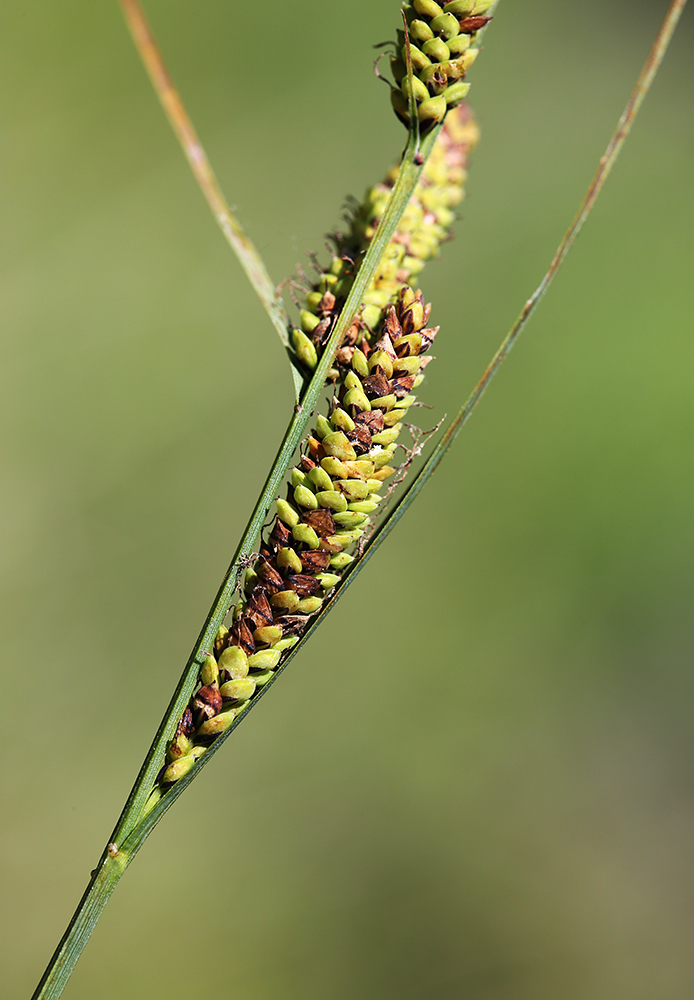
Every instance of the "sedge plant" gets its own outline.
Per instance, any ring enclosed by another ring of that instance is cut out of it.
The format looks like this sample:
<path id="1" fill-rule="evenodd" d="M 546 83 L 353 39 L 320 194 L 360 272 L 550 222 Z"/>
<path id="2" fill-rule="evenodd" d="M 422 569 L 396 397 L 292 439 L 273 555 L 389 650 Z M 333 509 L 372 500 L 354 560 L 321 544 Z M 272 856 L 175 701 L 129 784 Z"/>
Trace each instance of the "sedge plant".
<path id="1" fill-rule="evenodd" d="M 432 0 L 413 0 L 394 27 L 394 43 L 377 67 L 390 91 L 390 104 L 407 131 L 404 153 L 389 174 L 352 208 L 346 226 L 333 236 L 328 261 L 317 262 L 315 275 L 301 274 L 292 287 L 298 308 L 293 321 L 260 256 L 224 198 L 137 0 L 120 0 L 132 36 L 206 198 L 266 310 L 288 359 L 295 404 L 278 454 L 123 811 L 92 874 L 87 890 L 35 993 L 36 999 L 59 997 L 112 891 L 152 830 L 274 683 L 375 553 L 426 484 L 517 339 L 564 258 L 595 201 L 661 61 L 685 1 L 674 1 L 583 203 L 541 282 L 475 387 L 434 444 L 422 430 L 426 370 L 434 340 L 448 334 L 436 326 L 436 307 L 422 290 L 429 261 L 443 253 L 467 177 L 468 158 L 477 142 L 477 124 L 466 102 L 483 36 L 494 17 L 503 15 L 492 0 L 457 0 L 441 6 Z"/>

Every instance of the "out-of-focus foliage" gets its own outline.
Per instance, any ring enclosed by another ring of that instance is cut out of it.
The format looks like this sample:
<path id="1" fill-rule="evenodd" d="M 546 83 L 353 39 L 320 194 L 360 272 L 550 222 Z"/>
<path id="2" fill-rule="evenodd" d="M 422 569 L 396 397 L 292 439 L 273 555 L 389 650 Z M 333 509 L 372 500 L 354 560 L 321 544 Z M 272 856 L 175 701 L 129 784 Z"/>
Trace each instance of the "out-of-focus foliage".
<path id="1" fill-rule="evenodd" d="M 562 275 L 454 451 L 408 516 L 283 679 L 155 832 L 110 904 L 66 992 L 70 1000 L 216 993 L 241 997 L 516 1000 L 687 1000 L 694 986 L 689 939 L 691 848 L 691 506 L 692 10 L 688 11 L 627 148 Z M 121 807 L 277 447 L 292 404 L 289 374 L 274 333 L 203 204 L 146 81 L 114 4 L 29 2 L 2 10 L 3 225 L 2 514 L 2 958 L 8 996 L 28 996 L 76 903 Z M 422 420 L 432 426 L 468 390 L 538 279 L 580 199 L 667 6 L 621 0 L 575 5 L 503 2 L 470 79 L 482 130 L 456 240 L 423 277 L 441 327 Z M 380 178 L 404 139 L 383 86 L 372 78 L 370 45 L 393 36 L 399 21 L 396 3 L 200 4 L 158 0 L 147 6 L 161 45 L 229 198 L 280 281 L 337 222 L 343 197 Z"/>

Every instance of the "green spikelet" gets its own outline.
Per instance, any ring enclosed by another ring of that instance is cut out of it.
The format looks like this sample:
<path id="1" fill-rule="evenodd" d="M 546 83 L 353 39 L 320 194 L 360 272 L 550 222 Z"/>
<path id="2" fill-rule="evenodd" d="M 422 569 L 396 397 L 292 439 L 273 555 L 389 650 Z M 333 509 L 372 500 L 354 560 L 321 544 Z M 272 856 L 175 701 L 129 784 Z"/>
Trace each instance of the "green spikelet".
<path id="1" fill-rule="evenodd" d="M 467 155 L 478 135 L 468 111 L 462 108 L 448 118 L 384 262 L 366 295 L 363 309 L 337 353 L 330 410 L 317 416 L 299 463 L 289 474 L 285 496 L 278 498 L 275 522 L 260 541 L 258 560 L 246 569 L 243 595 L 234 608 L 232 625 L 219 631 L 214 649 L 201 666 L 200 683 L 170 743 L 158 785 L 163 792 L 191 770 L 201 753 L 243 713 L 281 665 L 284 655 L 296 644 L 328 594 L 359 555 L 359 546 L 372 530 L 386 482 L 396 471 L 395 451 L 413 398 L 411 391 L 420 381 L 437 328 L 428 327 L 430 308 L 412 282 L 427 260 L 437 255 L 442 242 L 449 238 L 454 206 L 462 199 Z M 394 169 L 384 183 L 372 188 L 354 214 L 350 231 L 338 241 L 338 253 L 306 297 L 300 329 L 293 332 L 298 358 L 308 370 L 314 367 L 323 347 L 323 339 L 349 291 L 356 264 L 369 244 L 396 176 Z"/>
<path id="2" fill-rule="evenodd" d="M 491 19 L 485 12 L 493 5 L 493 0 L 456 0 L 443 6 L 433 0 L 414 0 L 403 8 L 406 19 L 413 75 L 411 85 L 407 73 L 407 45 L 404 31 L 398 32 L 396 56 L 390 62 L 396 86 L 391 93 L 393 107 L 397 115 L 405 124 L 409 124 L 410 115 L 409 102 L 410 94 L 414 95 L 421 131 L 444 120 L 448 110 L 457 106 L 466 97 L 470 86 L 464 79 L 478 52 L 475 43 L 478 33 Z"/>

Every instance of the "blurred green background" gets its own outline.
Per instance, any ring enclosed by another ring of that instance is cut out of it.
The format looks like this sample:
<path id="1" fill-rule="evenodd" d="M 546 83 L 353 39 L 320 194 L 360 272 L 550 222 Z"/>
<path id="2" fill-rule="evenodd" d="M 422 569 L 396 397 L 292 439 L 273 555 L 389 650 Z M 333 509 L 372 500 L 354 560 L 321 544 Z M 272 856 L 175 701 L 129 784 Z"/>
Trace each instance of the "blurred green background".
<path id="1" fill-rule="evenodd" d="M 693 11 L 689 8 L 631 140 L 568 264 L 458 444 L 400 527 L 277 686 L 150 838 L 109 905 L 64 995 L 71 1000 L 218 995 L 244 999 L 686 1000 L 694 991 L 691 951 L 692 692 L 692 409 L 691 404 Z M 2 7 L 3 306 L 2 423 L 2 662 L 3 734 L 0 945 L 5 997 L 29 997 L 108 837 L 241 532 L 290 414 L 290 378 L 276 338 L 201 199 L 132 49 L 116 3 L 29 0 Z M 581 198 L 667 6 L 623 0 L 577 4 L 503 2 L 472 76 L 471 100 L 484 129 L 454 241 L 421 283 L 442 331 L 425 389 L 432 423 L 458 406 L 540 277 Z M 202 3 L 157 0 L 146 6 L 168 61 L 231 202 L 280 281 L 338 223 L 345 194 L 360 195 L 397 157 L 405 136 L 371 70 L 372 45 L 393 36 L 400 19 L 396 2 Z"/>

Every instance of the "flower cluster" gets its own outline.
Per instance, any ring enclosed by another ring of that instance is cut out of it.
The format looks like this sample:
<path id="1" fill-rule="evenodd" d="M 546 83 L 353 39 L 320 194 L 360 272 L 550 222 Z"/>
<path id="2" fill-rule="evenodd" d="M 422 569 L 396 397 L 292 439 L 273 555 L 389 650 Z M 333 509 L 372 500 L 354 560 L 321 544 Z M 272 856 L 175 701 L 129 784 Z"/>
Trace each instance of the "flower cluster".
<path id="1" fill-rule="evenodd" d="M 397 442 L 424 371 L 438 327 L 428 327 L 430 308 L 412 285 L 416 275 L 449 236 L 454 206 L 462 199 L 467 155 L 477 139 L 476 127 L 467 109 L 461 107 L 447 122 L 423 172 L 422 178 L 356 318 L 337 352 L 332 377 L 332 399 L 326 416 L 318 415 L 288 482 L 286 496 L 278 499 L 275 521 L 261 541 L 257 560 L 246 569 L 242 597 L 233 609 L 230 627 L 221 627 L 201 670 L 199 684 L 167 749 L 167 760 L 159 778 L 163 790 L 186 774 L 214 739 L 229 728 L 281 664 L 283 655 L 296 644 L 354 556 L 378 509 L 384 484 L 395 472 Z M 292 332 L 298 362 L 311 371 L 332 330 L 397 176 L 394 170 L 384 183 L 370 189 L 351 219 L 349 231 L 337 239 L 333 260 L 306 295 L 300 328 Z"/>
<path id="2" fill-rule="evenodd" d="M 434 0 L 412 0 L 412 5 L 405 5 L 404 10 L 410 43 L 409 47 L 413 73 L 411 85 L 407 73 L 407 49 L 404 31 L 398 34 L 398 53 L 392 61 L 392 69 L 397 88 L 392 90 L 392 101 L 395 112 L 405 123 L 409 122 L 410 86 L 416 105 L 420 126 L 424 129 L 443 120 L 448 110 L 458 105 L 466 97 L 470 86 L 464 79 L 467 71 L 477 57 L 478 51 L 474 46 L 477 34 L 491 19 L 486 13 L 495 0 L 457 0 L 441 5 Z"/>

